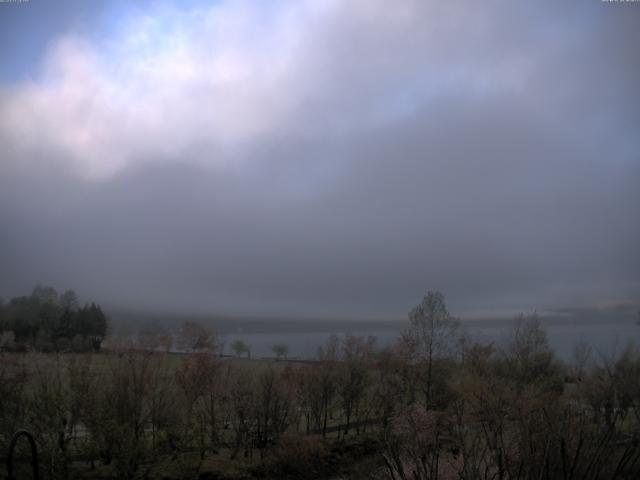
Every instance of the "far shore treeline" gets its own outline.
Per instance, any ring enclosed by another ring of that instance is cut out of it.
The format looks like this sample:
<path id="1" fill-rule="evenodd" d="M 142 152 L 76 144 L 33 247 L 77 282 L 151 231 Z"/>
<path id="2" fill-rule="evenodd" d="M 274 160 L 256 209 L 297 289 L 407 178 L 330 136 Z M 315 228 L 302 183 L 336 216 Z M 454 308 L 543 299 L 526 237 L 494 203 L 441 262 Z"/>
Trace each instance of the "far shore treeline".
<path id="1" fill-rule="evenodd" d="M 37 285 L 30 295 L 11 298 L 6 304 L 0 298 L 0 350 L 9 351 L 23 351 L 34 349 L 44 352 L 60 352 L 71 351 L 78 352 L 99 350 L 107 331 L 108 323 L 107 318 L 100 306 L 92 302 L 81 306 L 74 291 L 70 289 L 59 295 L 54 287 Z"/>

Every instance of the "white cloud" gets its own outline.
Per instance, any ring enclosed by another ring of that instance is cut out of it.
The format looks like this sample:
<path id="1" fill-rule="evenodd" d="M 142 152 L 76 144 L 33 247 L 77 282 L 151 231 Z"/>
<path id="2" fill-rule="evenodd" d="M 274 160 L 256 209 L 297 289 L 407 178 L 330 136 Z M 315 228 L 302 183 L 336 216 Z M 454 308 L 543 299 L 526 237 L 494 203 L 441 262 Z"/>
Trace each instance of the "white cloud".
<path id="1" fill-rule="evenodd" d="M 410 113 L 415 106 L 452 88 L 475 89 L 481 94 L 501 89 L 522 88 L 526 62 L 512 55 L 490 61 L 486 54 L 478 55 L 478 44 L 487 46 L 493 41 L 481 9 L 473 8 L 474 21 L 461 14 L 459 5 L 444 6 L 439 2 L 407 2 L 392 8 L 383 1 L 338 2 L 285 2 L 267 6 L 257 2 L 222 2 L 213 6 L 181 10 L 164 7 L 137 16 L 102 42 L 70 35 L 57 39 L 51 47 L 44 69 L 32 84 L 13 86 L 0 103 L 0 135 L 11 143 L 19 158 L 31 158 L 35 151 L 55 151 L 83 176 L 97 178 L 108 176 L 137 161 L 195 161 L 218 164 L 225 155 L 274 135 L 329 134 L 366 128 Z"/>
<path id="2" fill-rule="evenodd" d="M 57 39 L 49 52 L 45 68 L 37 80 L 28 85 L 19 85 L 4 93 L 0 106 L 2 134 L 16 145 L 20 157 L 27 157 L 35 150 L 46 148 L 58 151 L 76 165 L 82 173 L 90 177 L 108 176 L 136 159 L 150 160 L 182 157 L 192 145 L 227 146 L 253 139 L 277 127 L 286 109 L 289 46 L 288 32 L 277 23 L 265 29 L 261 27 L 261 13 L 247 4 L 227 3 L 209 10 L 188 12 L 173 17 L 174 12 L 160 11 L 135 20 L 115 37 L 101 44 L 93 44 L 85 39 L 69 36 Z"/>

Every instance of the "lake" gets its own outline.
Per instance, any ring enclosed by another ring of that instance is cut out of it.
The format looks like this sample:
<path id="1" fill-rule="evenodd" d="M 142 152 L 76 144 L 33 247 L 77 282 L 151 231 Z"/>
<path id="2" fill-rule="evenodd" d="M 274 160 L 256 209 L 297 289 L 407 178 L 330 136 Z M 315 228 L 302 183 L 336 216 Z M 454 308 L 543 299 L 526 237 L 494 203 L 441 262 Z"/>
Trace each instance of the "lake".
<path id="1" fill-rule="evenodd" d="M 281 331 L 277 333 L 248 332 L 225 333 L 220 336 L 225 344 L 225 353 L 231 353 L 229 346 L 234 339 L 241 339 L 251 346 L 253 358 L 272 357 L 271 345 L 283 343 L 289 346 L 289 358 L 313 358 L 316 354 L 319 346 L 325 344 L 331 334 L 343 335 L 348 333 L 361 336 L 373 335 L 377 337 L 377 346 L 381 348 L 389 345 L 396 341 L 406 324 L 400 322 L 395 326 L 387 324 L 377 326 L 371 322 L 365 328 L 325 331 L 285 332 Z M 574 347 L 580 342 L 587 342 L 592 346 L 594 354 L 608 356 L 621 352 L 631 340 L 640 346 L 640 326 L 633 322 L 604 322 L 600 323 L 586 322 L 573 322 L 571 323 L 552 323 L 545 326 L 550 345 L 561 359 L 568 361 L 572 359 Z M 512 331 L 512 322 L 495 322 L 491 323 L 467 321 L 463 323 L 463 327 L 472 339 L 484 343 L 493 342 L 499 347 L 507 342 Z"/>

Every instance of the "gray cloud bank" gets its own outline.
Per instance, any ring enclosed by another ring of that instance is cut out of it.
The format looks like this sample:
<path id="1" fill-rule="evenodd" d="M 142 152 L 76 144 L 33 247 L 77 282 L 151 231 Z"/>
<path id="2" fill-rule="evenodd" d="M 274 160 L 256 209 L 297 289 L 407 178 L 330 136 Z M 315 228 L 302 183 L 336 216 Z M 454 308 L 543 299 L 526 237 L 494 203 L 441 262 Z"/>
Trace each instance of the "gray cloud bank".
<path id="1" fill-rule="evenodd" d="M 53 44 L 44 68 L 32 82 L 0 86 L 0 292 L 8 296 L 29 290 L 36 281 L 72 288 L 114 306 L 201 312 L 327 316 L 402 316 L 427 289 L 441 289 L 457 311 L 487 311 L 640 302 L 640 60 L 640 7 L 596 2 L 528 2 L 392 2 L 285 2 L 267 13 L 251 2 L 225 3 L 209 10 L 182 14 L 158 46 L 156 24 L 143 25 L 106 45 L 67 35 Z"/>

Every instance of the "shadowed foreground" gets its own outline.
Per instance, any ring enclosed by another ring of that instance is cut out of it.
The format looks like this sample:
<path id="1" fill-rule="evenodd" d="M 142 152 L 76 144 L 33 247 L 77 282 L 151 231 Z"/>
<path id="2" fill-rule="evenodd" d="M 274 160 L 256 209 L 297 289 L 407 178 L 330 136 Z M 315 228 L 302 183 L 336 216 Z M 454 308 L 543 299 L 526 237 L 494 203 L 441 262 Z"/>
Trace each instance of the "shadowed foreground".
<path id="1" fill-rule="evenodd" d="M 457 321 L 448 314 L 442 295 L 430 293 L 410 314 L 410 326 L 392 349 L 377 350 L 374 337 L 332 337 L 312 362 L 221 358 L 207 349 L 180 356 L 132 345 L 98 353 L 0 353 L 0 447 L 4 453 L 14 430 L 26 426 L 37 440 L 42 478 L 319 478 L 438 479 L 563 479 L 636 478 L 640 468 L 640 352 L 632 345 L 616 358 L 594 358 L 586 344 L 577 349 L 571 366 L 556 360 L 536 315 L 517 318 L 509 345 L 499 352 L 491 345 L 469 344 L 459 332 Z M 18 468 L 26 469 L 27 450 L 19 450 Z"/>

